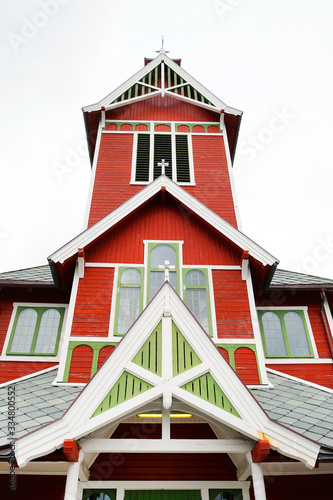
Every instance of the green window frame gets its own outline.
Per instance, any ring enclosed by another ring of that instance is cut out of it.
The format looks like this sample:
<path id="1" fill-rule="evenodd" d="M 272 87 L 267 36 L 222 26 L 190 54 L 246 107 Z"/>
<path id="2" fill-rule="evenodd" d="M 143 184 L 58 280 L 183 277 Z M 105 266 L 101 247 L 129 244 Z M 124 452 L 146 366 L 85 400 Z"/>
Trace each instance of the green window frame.
<path id="1" fill-rule="evenodd" d="M 259 323 L 261 332 L 265 355 L 268 358 L 310 358 L 314 357 L 314 353 L 308 329 L 304 311 L 295 309 L 289 310 L 282 310 L 269 309 L 265 310 L 258 310 Z"/>
<path id="2" fill-rule="evenodd" d="M 170 274 L 170 283 L 179 295 L 180 289 L 179 258 L 179 244 L 166 241 L 148 243 L 148 266 L 147 289 L 147 302 L 149 302 L 155 295 L 159 289 L 163 286 L 165 273 L 164 269 L 161 269 L 157 266 L 165 264 L 161 260 L 158 264 L 155 262 L 154 255 L 152 260 L 152 253 L 157 247 L 164 246 L 170 247 L 174 250 L 175 254 L 175 259 L 172 261 L 170 261 L 170 265 L 175 265 L 175 269 L 170 271 L 169 276 Z"/>
<path id="3" fill-rule="evenodd" d="M 175 138 L 173 143 L 173 134 L 169 133 L 149 133 L 143 132 L 137 134 L 137 139 L 135 157 L 135 182 L 148 182 L 155 179 L 161 175 L 161 168 L 158 164 L 164 159 L 168 166 L 165 167 L 165 175 L 179 183 L 191 183 L 190 151 L 191 151 L 189 143 L 190 139 L 190 134 L 175 134 Z"/>
<path id="4" fill-rule="evenodd" d="M 143 307 L 143 295 L 142 291 L 143 287 L 143 268 L 135 267 L 119 267 L 118 271 L 117 296 L 115 326 L 114 336 L 123 336 L 132 325 L 142 311 Z M 135 275 L 140 276 L 140 283 L 135 279 Z M 132 272 L 134 279 L 131 280 L 130 273 Z M 127 276 L 124 280 L 125 273 Z"/>
<path id="5" fill-rule="evenodd" d="M 209 500 L 241 500 L 243 499 L 243 495 L 242 490 L 234 489 L 210 489 L 209 492 Z"/>
<path id="6" fill-rule="evenodd" d="M 209 336 L 212 336 L 212 324 L 209 290 L 208 270 L 204 268 L 184 268 L 183 274 L 184 302 Z"/>
<path id="7" fill-rule="evenodd" d="M 105 489 L 101 488 L 103 489 L 93 489 L 83 490 L 82 499 L 83 500 L 116 500 L 116 490 L 114 489 Z"/>
<path id="8" fill-rule="evenodd" d="M 61 307 L 46 306 L 42 307 L 36 306 L 18 306 L 16 312 L 14 322 L 11 333 L 6 353 L 7 355 L 34 356 L 56 356 L 58 352 L 60 336 L 64 318 L 65 308 Z M 45 352 L 45 349 L 51 349 L 51 352 Z"/>

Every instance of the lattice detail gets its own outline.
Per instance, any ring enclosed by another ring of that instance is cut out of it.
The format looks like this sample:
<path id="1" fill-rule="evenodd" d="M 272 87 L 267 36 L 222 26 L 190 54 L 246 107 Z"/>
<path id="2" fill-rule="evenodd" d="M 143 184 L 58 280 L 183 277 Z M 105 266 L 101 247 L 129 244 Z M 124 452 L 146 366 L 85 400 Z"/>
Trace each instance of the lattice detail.
<path id="1" fill-rule="evenodd" d="M 149 337 L 142 347 L 135 356 L 132 361 L 132 362 L 153 373 L 159 376 L 163 375 L 162 374 L 162 326 L 160 322 L 154 331 Z"/>
<path id="2" fill-rule="evenodd" d="M 181 388 L 226 411 L 231 414 L 240 418 L 240 416 L 237 411 L 222 390 L 210 373 L 207 373 L 180 387 Z"/>
<path id="3" fill-rule="evenodd" d="M 196 353 L 173 322 L 172 342 L 173 360 L 173 375 L 175 376 L 188 370 L 202 363 L 202 362 Z"/>
<path id="4" fill-rule="evenodd" d="M 91 418 L 96 416 L 141 394 L 145 392 L 153 387 L 152 385 L 136 377 L 125 371 L 119 378 L 107 395 L 98 407 L 93 414 Z"/>

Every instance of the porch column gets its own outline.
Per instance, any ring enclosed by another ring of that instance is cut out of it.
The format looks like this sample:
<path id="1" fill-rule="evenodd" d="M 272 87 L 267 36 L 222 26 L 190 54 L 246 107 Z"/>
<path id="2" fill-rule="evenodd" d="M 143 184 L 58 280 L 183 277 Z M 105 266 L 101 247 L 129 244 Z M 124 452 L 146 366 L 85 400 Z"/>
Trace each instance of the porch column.
<path id="1" fill-rule="evenodd" d="M 81 464 L 84 458 L 84 452 L 80 449 L 79 457 L 77 462 L 72 462 L 68 470 L 66 484 L 64 500 L 78 500 L 77 494 L 79 475 Z"/>
<path id="2" fill-rule="evenodd" d="M 266 494 L 265 489 L 264 478 L 262 470 L 260 463 L 254 463 L 252 459 L 252 454 L 249 450 L 246 455 L 247 460 L 250 465 L 253 484 L 254 494 L 255 500 L 266 500 Z"/>

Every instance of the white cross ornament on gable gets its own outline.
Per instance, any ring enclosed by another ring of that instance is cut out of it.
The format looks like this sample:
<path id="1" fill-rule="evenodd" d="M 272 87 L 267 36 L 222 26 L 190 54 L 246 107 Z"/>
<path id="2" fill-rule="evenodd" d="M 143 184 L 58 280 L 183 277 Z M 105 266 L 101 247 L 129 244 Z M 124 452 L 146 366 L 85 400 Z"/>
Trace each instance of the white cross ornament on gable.
<path id="1" fill-rule="evenodd" d="M 169 281 L 169 270 L 174 270 L 175 268 L 175 266 L 170 264 L 169 260 L 165 260 L 164 265 L 159 265 L 159 269 L 164 269 L 165 273 L 165 281 Z"/>
<path id="2" fill-rule="evenodd" d="M 165 175 L 165 167 L 168 167 L 169 165 L 169 163 L 164 161 L 166 160 L 164 159 L 162 159 L 162 161 L 157 163 L 157 165 L 161 167 L 161 175 Z"/>

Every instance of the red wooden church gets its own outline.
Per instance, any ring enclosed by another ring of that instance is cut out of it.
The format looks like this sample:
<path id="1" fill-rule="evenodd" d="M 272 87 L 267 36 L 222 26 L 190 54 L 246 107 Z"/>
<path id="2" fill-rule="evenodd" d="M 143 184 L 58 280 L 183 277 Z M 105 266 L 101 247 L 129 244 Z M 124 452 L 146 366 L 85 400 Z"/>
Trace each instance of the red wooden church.
<path id="1" fill-rule="evenodd" d="M 259 500 L 326 498 L 332 484 L 333 462 L 333 281 L 277 269 L 278 260 L 240 232 L 232 169 L 242 112 L 223 103 L 182 68 L 180 60 L 170 59 L 162 48 L 155 60 L 146 59 L 144 67 L 101 101 L 83 109 L 92 166 L 91 181 L 85 231 L 48 257 L 49 265 L 0 274 L 1 411 L 0 450 L 1 499 L 47 498 L 51 500 Z"/>

